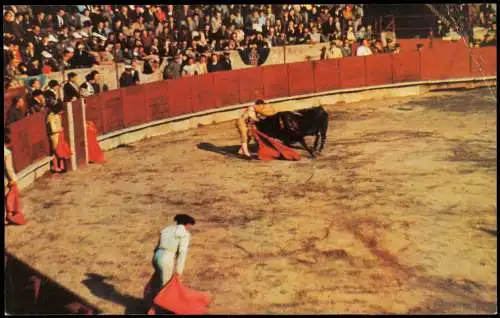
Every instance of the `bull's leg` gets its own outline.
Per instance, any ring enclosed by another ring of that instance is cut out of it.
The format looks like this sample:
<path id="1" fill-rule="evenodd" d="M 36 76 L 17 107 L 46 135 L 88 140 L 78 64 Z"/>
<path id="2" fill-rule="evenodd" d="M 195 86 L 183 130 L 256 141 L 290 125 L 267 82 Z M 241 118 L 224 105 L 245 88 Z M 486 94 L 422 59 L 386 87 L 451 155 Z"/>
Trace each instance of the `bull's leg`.
<path id="1" fill-rule="evenodd" d="M 321 135 L 319 131 L 318 132 L 316 135 L 315 141 L 314 144 L 314 150 L 315 152 L 319 152 L 318 150 L 319 142 L 321 138 Z"/>
<path id="2" fill-rule="evenodd" d="M 319 152 L 323 152 L 322 151 L 325 145 L 326 139 L 327 130 L 328 126 L 328 122 L 327 119 L 325 124 L 320 131 L 321 137 L 321 142 L 319 150 Z"/>
<path id="3" fill-rule="evenodd" d="M 301 138 L 300 141 L 301 145 L 307 150 L 313 159 L 317 157 L 315 155 L 313 151 L 313 150 L 310 149 L 307 145 L 304 138 Z"/>

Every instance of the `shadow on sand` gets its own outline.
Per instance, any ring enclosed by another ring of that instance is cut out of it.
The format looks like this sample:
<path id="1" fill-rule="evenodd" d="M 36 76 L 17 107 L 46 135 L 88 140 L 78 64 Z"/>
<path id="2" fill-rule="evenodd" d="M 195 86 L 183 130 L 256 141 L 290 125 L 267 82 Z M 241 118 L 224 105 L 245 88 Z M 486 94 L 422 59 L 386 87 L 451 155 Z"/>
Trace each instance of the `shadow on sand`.
<path id="1" fill-rule="evenodd" d="M 81 282 L 90 290 L 93 295 L 110 301 L 125 307 L 125 311 L 124 314 L 146 314 L 150 307 L 148 305 L 143 299 L 138 298 L 118 292 L 114 286 L 106 281 L 110 277 L 106 277 L 95 273 L 86 273 L 87 278 Z M 174 314 L 170 312 L 158 312 L 158 314 Z"/>
<path id="2" fill-rule="evenodd" d="M 209 143 L 199 143 L 197 147 L 201 150 L 217 153 L 229 158 L 246 159 L 245 157 L 238 154 L 239 149 L 241 145 L 223 146 L 217 146 L 213 144 Z M 249 146 L 249 151 L 255 153 L 257 150 L 257 145 L 253 144 Z"/>

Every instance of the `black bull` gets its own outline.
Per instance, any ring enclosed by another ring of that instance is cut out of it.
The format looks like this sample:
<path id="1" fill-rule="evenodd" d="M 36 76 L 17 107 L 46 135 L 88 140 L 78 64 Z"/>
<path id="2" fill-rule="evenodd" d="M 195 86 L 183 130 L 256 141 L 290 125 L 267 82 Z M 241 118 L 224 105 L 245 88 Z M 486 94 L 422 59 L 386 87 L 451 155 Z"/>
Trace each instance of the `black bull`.
<path id="1" fill-rule="evenodd" d="M 257 129 L 268 136 L 281 140 L 285 145 L 289 146 L 295 142 L 299 142 L 310 154 L 313 158 L 323 150 L 325 144 L 328 125 L 328 113 L 321 107 L 315 107 L 313 108 L 300 110 L 295 112 L 280 112 L 272 116 L 267 117 L 256 124 Z M 306 143 L 304 137 L 306 136 L 316 136 L 313 149 L 309 148 Z"/>

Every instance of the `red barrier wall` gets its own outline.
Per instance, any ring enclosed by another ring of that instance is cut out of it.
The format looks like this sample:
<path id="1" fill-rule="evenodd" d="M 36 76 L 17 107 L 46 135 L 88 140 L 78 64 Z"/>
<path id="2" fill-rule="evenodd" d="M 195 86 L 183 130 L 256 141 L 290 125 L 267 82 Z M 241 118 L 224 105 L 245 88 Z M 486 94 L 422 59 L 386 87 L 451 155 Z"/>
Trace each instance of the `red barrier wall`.
<path id="1" fill-rule="evenodd" d="M 229 72 L 218 72 L 213 74 L 214 76 L 215 89 L 214 92 L 216 103 L 216 107 L 222 107 L 239 104 L 240 102 L 240 72 L 234 71 Z"/>
<path id="2" fill-rule="evenodd" d="M 396 43 L 400 43 L 400 49 L 401 53 L 406 52 L 416 52 L 417 48 L 417 44 L 423 44 L 424 46 L 424 50 L 429 49 L 431 41 L 426 38 L 422 38 L 424 39 L 397 39 Z"/>
<path id="3" fill-rule="evenodd" d="M 314 93 L 315 89 L 314 82 L 314 68 L 315 64 L 308 62 L 301 62 L 295 63 L 288 64 L 288 78 L 289 92 L 290 96 Z"/>
<path id="4" fill-rule="evenodd" d="M 257 99 L 264 98 L 264 92 L 263 75 L 262 68 L 251 68 L 247 69 L 237 70 L 239 79 L 240 99 L 239 97 L 240 103 L 244 103 L 253 102 Z"/>
<path id="5" fill-rule="evenodd" d="M 144 88 L 145 94 L 145 106 L 148 110 L 148 121 L 164 119 L 168 117 L 170 109 L 169 98 L 169 88 L 168 81 L 162 81 L 158 82 L 155 82 L 139 86 Z"/>
<path id="6" fill-rule="evenodd" d="M 368 86 L 388 84 L 393 83 L 393 75 L 392 54 L 376 54 L 378 55 L 365 56 L 365 63 L 366 71 L 365 69 L 366 79 L 366 85 Z"/>
<path id="7" fill-rule="evenodd" d="M 214 93 L 215 91 L 214 73 L 203 76 L 195 76 L 190 78 L 191 82 L 192 106 L 194 112 L 202 111 L 210 109 L 216 108 L 216 98 Z"/>
<path id="8" fill-rule="evenodd" d="M 429 42 L 429 48 L 435 50 L 439 50 L 436 52 L 441 52 L 442 49 L 446 49 L 457 50 L 461 48 L 467 48 L 467 47 L 466 43 L 462 40 L 458 41 L 448 41 L 434 38 L 433 40 Z"/>
<path id="9" fill-rule="evenodd" d="M 438 55 L 436 49 L 430 50 L 425 50 L 421 52 L 421 76 L 422 80 L 436 80 L 449 78 L 466 77 L 470 76 L 469 65 L 469 49 L 465 47 L 455 44 L 450 46 L 442 46 L 439 50 Z"/>
<path id="10" fill-rule="evenodd" d="M 417 81 L 421 80 L 421 74 L 420 70 L 421 68 L 421 64 L 420 53 L 415 51 L 411 52 L 401 52 L 400 54 L 392 55 L 393 63 L 393 78 L 394 82 L 398 82 Z"/>
<path id="11" fill-rule="evenodd" d="M 169 105 L 171 105 L 169 115 L 171 117 L 178 116 L 190 113 L 193 111 L 192 104 L 192 99 L 191 86 L 193 82 L 191 76 L 186 78 L 182 78 L 175 80 L 169 81 L 168 85 L 169 95 Z"/>
<path id="12" fill-rule="evenodd" d="M 130 127 L 148 122 L 148 108 L 144 104 L 146 96 L 145 94 L 146 90 L 139 85 L 135 85 L 125 88 L 119 89 L 123 103 L 123 124 L 125 128 Z"/>
<path id="13" fill-rule="evenodd" d="M 14 167 L 17 173 L 31 164 L 31 153 L 30 128 L 29 130 L 30 121 L 28 117 L 26 119 L 12 123 L 10 126 L 11 147 L 10 148 L 12 152 Z"/>
<path id="14" fill-rule="evenodd" d="M 273 65 L 268 67 L 262 68 L 263 73 L 264 93 L 264 98 L 269 99 L 282 97 L 289 96 L 288 75 L 288 66 L 285 64 L 281 65 Z"/>
<path id="15" fill-rule="evenodd" d="M 101 105 L 102 113 L 103 133 L 107 133 L 124 128 L 123 119 L 123 103 L 121 93 L 119 89 L 100 94 Z"/>
<path id="16" fill-rule="evenodd" d="M 347 88 L 362 87 L 366 85 L 365 66 L 365 59 L 358 57 L 347 57 L 339 59 L 339 64 L 341 83 L 341 88 Z"/>
<path id="17" fill-rule="evenodd" d="M 330 90 L 339 89 L 342 87 L 341 82 L 340 72 L 339 59 L 331 59 L 327 60 L 322 60 L 313 62 L 314 76 L 314 84 L 315 92 L 329 91 Z"/>
<path id="18" fill-rule="evenodd" d="M 10 125 L 11 135 L 11 147 L 15 170 L 18 172 L 35 162 L 49 155 L 50 155 L 50 149 L 47 130 L 46 119 L 47 114 L 44 112 L 39 112 L 24 119 L 16 122 Z"/>
<path id="19" fill-rule="evenodd" d="M 86 104 L 85 108 L 86 120 L 88 121 L 92 121 L 95 125 L 99 134 L 103 134 L 104 130 L 103 126 L 102 111 L 101 95 L 96 95 L 85 98 L 85 102 Z"/>
<path id="20" fill-rule="evenodd" d="M 472 76 L 487 76 L 496 75 L 497 71 L 497 48 L 493 46 L 488 47 L 484 47 L 479 49 L 471 49 L 470 67 L 470 71 Z"/>

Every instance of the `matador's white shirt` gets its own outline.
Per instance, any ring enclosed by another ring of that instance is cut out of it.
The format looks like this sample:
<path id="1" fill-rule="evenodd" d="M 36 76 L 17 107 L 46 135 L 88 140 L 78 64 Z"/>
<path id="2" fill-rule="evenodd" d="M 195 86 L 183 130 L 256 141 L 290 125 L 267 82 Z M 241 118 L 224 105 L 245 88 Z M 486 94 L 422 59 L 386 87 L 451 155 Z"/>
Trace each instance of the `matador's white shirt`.
<path id="1" fill-rule="evenodd" d="M 165 228 L 161 231 L 159 248 L 161 248 L 169 252 L 174 253 L 178 252 L 178 256 L 176 272 L 182 275 L 187 254 L 190 238 L 190 233 L 185 229 L 184 225 L 172 225 Z"/>

